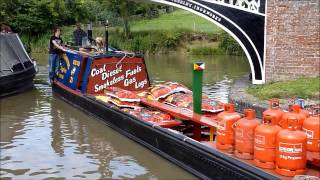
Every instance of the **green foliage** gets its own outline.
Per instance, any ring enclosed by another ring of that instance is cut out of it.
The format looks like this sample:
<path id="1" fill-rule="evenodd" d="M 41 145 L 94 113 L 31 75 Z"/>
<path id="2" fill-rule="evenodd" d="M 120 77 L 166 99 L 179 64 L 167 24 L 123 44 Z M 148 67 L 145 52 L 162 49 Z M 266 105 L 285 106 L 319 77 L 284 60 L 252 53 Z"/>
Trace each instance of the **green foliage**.
<path id="1" fill-rule="evenodd" d="M 215 47 L 203 46 L 200 46 L 196 47 L 192 47 L 190 50 L 191 54 L 196 55 L 224 55 L 225 53 L 222 49 Z"/>
<path id="2" fill-rule="evenodd" d="M 296 80 L 281 82 L 277 82 L 264 85 L 256 85 L 248 88 L 247 91 L 248 93 L 253 95 L 259 98 L 260 99 L 265 100 L 273 98 L 289 98 L 298 97 L 306 99 L 312 99 L 319 100 L 320 96 L 320 91 L 319 93 L 320 85 L 320 77 L 316 77 L 314 78 L 303 78 Z"/>
<path id="3" fill-rule="evenodd" d="M 108 18 L 113 25 L 123 25 L 123 34 L 127 39 L 130 35 L 130 26 L 129 21 L 133 18 L 139 17 L 142 18 L 149 18 L 158 16 L 163 10 L 167 11 L 168 7 L 166 6 L 158 5 L 142 2 L 137 2 L 126 0 L 110 0 L 106 1 L 102 0 L 63 0 L 65 1 L 57 0 L 0 0 L 0 24 L 5 23 L 11 26 L 14 31 L 24 36 L 23 40 L 27 45 L 25 46 L 31 47 L 31 39 L 35 39 L 46 35 L 53 27 L 62 26 L 67 26 L 73 24 L 78 21 L 84 23 L 100 21 L 104 23 Z"/>
<path id="4" fill-rule="evenodd" d="M 118 26 L 109 28 L 109 44 L 115 48 L 123 50 L 147 53 L 165 52 L 168 51 L 176 50 L 180 47 L 186 47 L 191 54 L 202 55 L 217 55 L 230 53 L 224 49 L 220 48 L 216 42 L 217 40 L 226 39 L 234 44 L 236 42 L 226 34 L 222 37 L 218 28 L 211 23 L 189 12 L 179 10 L 168 14 L 163 14 L 156 18 L 148 20 L 144 19 L 132 22 L 130 27 L 132 31 L 129 37 L 123 36 L 123 28 Z M 48 44 L 48 40 L 50 36 L 50 32 L 37 36 L 32 41 L 32 50 L 36 52 L 47 51 Z M 72 34 L 73 28 L 70 26 L 65 26 L 62 30 L 62 37 L 65 42 L 72 40 Z M 105 28 L 103 26 L 95 27 L 94 26 L 93 36 L 95 37 L 99 36 L 103 37 Z M 194 29 L 193 22 L 196 21 L 199 28 Z M 200 41 L 194 45 L 196 39 L 206 39 L 206 41 Z M 187 45 L 191 43 L 193 45 Z"/>
<path id="5" fill-rule="evenodd" d="M 244 53 L 241 47 L 238 42 L 235 41 L 228 33 L 224 32 L 222 32 L 219 36 L 219 43 L 220 41 L 219 48 L 224 51 L 225 51 L 226 54 L 237 55 L 244 55 Z"/>
<path id="6" fill-rule="evenodd" d="M 158 16 L 160 13 L 158 12 L 162 10 L 161 9 L 165 8 L 165 6 L 150 4 L 143 2 L 138 2 L 127 0 L 109 0 L 104 2 L 106 9 L 110 12 L 116 16 L 122 17 L 121 18 L 123 26 L 123 33 L 124 37 L 128 38 L 131 34 L 130 33 L 130 26 L 129 21 L 132 17 L 137 16 L 149 18 Z"/>
<path id="7" fill-rule="evenodd" d="M 176 30 L 178 31 L 148 31 L 132 32 L 132 36 L 130 38 L 126 38 L 122 36 L 117 32 L 112 32 L 110 35 L 110 44 L 117 48 L 132 51 L 147 52 L 154 53 L 157 51 L 162 51 L 173 50 L 178 47 L 178 46 L 183 38 L 181 37 L 186 35 L 180 30 Z"/>
<path id="8" fill-rule="evenodd" d="M 157 18 L 149 19 L 144 19 L 137 21 L 135 21 L 131 22 L 131 30 L 134 31 L 142 31 L 163 30 L 171 30 L 182 29 L 186 30 L 190 32 L 201 33 L 217 33 L 221 30 L 218 27 L 205 19 L 190 12 L 182 10 L 176 10 L 175 12 L 163 14 Z"/>

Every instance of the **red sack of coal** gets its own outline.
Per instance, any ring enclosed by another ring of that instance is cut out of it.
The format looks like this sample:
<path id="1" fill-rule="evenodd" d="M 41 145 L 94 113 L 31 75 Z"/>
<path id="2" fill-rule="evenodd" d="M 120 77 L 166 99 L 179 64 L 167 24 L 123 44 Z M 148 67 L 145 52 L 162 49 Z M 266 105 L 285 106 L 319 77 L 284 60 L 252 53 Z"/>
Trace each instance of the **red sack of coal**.
<path id="1" fill-rule="evenodd" d="M 187 109 L 191 111 L 193 110 L 193 99 L 192 94 L 176 93 L 169 96 L 165 99 L 165 103 L 173 106 Z M 205 112 L 215 113 L 218 112 L 223 111 L 223 106 L 220 104 L 216 102 L 212 101 L 211 102 L 207 95 L 203 95 L 202 100 L 202 111 Z"/>
<path id="2" fill-rule="evenodd" d="M 151 88 L 150 89 L 150 94 L 152 98 L 152 99 L 157 100 L 162 99 L 160 98 L 164 98 L 171 94 L 171 88 L 167 86 L 159 85 L 157 85 Z"/>
<path id="3" fill-rule="evenodd" d="M 129 108 L 122 108 L 121 110 L 129 114 L 139 118 L 140 116 L 139 117 L 139 112 L 133 109 Z"/>
<path id="4" fill-rule="evenodd" d="M 192 102 L 192 96 L 191 94 L 179 93 L 175 93 L 171 95 L 170 95 L 166 98 L 164 102 L 171 105 L 180 107 L 181 106 L 185 106 L 182 104 L 190 104 L 188 103 Z"/>
<path id="5" fill-rule="evenodd" d="M 214 101 L 210 101 L 210 99 L 203 99 L 202 102 L 202 111 L 205 112 L 212 112 L 210 113 L 222 112 L 224 109 L 222 104 L 218 102 Z"/>
<path id="6" fill-rule="evenodd" d="M 140 107 L 139 104 L 139 102 L 133 102 L 121 101 L 118 99 L 113 97 L 109 97 L 108 102 L 111 103 L 120 108 L 131 108 L 136 109 Z"/>
<path id="7" fill-rule="evenodd" d="M 165 98 L 170 95 L 175 93 L 182 92 L 187 93 L 191 93 L 191 91 L 189 89 L 182 85 L 178 83 L 176 83 L 168 82 L 168 83 L 156 85 L 154 87 L 150 88 L 150 94 L 152 98 L 152 99 L 157 100 L 164 98 Z"/>
<path id="8" fill-rule="evenodd" d="M 139 111 L 141 119 L 146 120 L 144 121 L 155 122 L 170 121 L 172 120 L 172 117 L 167 113 L 155 110 L 144 108 Z"/>
<path id="9" fill-rule="evenodd" d="M 117 99 L 123 102 L 140 102 L 140 98 L 137 94 L 136 92 L 126 90 L 116 87 L 110 87 L 105 90 L 105 94 L 112 97 Z"/>

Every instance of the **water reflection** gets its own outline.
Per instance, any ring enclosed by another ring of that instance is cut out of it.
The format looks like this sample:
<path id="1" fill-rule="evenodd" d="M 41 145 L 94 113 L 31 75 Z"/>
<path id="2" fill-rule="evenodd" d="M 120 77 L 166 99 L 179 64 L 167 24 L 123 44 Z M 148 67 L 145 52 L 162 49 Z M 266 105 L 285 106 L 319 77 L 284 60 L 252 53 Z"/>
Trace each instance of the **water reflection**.
<path id="1" fill-rule="evenodd" d="M 250 68 L 248 62 L 245 57 L 233 56 L 197 56 L 185 54 L 174 54 L 156 55 L 151 55 L 145 57 L 149 75 L 150 78 L 153 83 L 159 83 L 163 82 L 174 81 L 179 82 L 191 88 L 192 80 L 192 63 L 200 61 L 205 63 L 205 68 L 203 80 L 203 92 L 209 95 L 209 98 L 223 102 L 227 102 L 229 89 L 233 79 L 241 77 L 249 72 Z"/>
<path id="2" fill-rule="evenodd" d="M 62 101 L 56 98 L 52 98 L 50 88 L 44 88 L 45 85 L 37 85 L 36 90 L 1 100 L 1 160 L 0 177 L 18 177 L 22 179 L 63 178 L 69 179 L 80 178 L 90 179 L 121 178 L 140 178 L 144 179 L 173 178 L 193 179 L 196 178 L 186 172 L 139 145 L 126 138 L 109 128 L 102 122 L 88 116 Z M 170 173 L 174 170 L 175 174 Z"/>

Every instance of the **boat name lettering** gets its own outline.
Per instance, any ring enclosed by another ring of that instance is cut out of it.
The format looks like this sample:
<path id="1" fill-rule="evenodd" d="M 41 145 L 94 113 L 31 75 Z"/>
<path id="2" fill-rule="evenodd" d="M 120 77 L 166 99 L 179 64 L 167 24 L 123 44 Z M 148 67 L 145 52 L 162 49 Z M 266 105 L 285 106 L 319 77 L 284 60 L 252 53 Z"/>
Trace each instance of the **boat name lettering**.
<path id="1" fill-rule="evenodd" d="M 124 76 L 123 74 L 117 77 L 113 77 L 113 79 L 109 81 L 108 79 L 103 83 L 105 84 L 99 85 L 100 84 L 95 84 L 94 89 L 95 92 L 98 92 L 104 89 L 109 86 L 111 86 L 119 82 L 124 80 Z"/>
<path id="2" fill-rule="evenodd" d="M 125 79 L 124 82 L 124 86 L 126 87 L 136 82 L 136 78 L 134 76 L 133 78 Z"/>
<path id="3" fill-rule="evenodd" d="M 135 83 L 135 87 L 136 89 L 141 88 L 143 88 L 148 82 L 148 80 L 146 79 L 142 80 L 144 81 L 137 82 Z"/>
<path id="4" fill-rule="evenodd" d="M 114 70 L 108 70 L 107 71 L 106 66 L 104 63 L 103 67 L 97 68 L 99 69 L 95 68 L 92 68 L 91 73 L 91 77 L 94 77 L 100 74 L 101 74 L 101 78 L 102 80 L 106 80 L 108 78 L 116 75 L 120 73 L 121 71 L 122 73 L 122 65 L 121 65 L 117 68 Z"/>
<path id="5" fill-rule="evenodd" d="M 126 73 L 125 77 L 128 78 L 130 76 L 132 76 L 142 71 L 142 68 L 141 67 L 137 65 L 136 68 L 132 69 L 133 70 L 129 69 L 127 70 Z"/>

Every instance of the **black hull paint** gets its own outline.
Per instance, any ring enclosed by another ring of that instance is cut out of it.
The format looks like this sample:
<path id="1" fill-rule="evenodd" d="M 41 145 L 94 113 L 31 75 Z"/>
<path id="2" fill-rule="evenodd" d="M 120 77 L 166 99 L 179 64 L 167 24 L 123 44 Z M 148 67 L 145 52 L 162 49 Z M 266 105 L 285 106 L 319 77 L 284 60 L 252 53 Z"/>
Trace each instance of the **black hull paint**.
<path id="1" fill-rule="evenodd" d="M 0 77 L 0 98 L 12 95 L 23 92 L 29 90 L 33 88 L 33 80 L 35 76 L 36 72 L 35 68 L 33 65 L 21 71 L 15 72 L 7 76 L 4 76 Z"/>
<path id="2" fill-rule="evenodd" d="M 175 133 L 167 129 L 161 128 L 158 126 L 152 126 L 152 124 L 140 120 L 119 110 L 109 107 L 81 94 L 76 94 L 54 83 L 53 88 L 54 94 L 76 107 L 105 122 L 109 126 L 122 134 L 139 143 L 195 175 L 203 179 L 279 179 L 279 177 L 273 175 L 245 163 L 227 156 L 220 152 L 205 146 L 183 135 Z"/>

